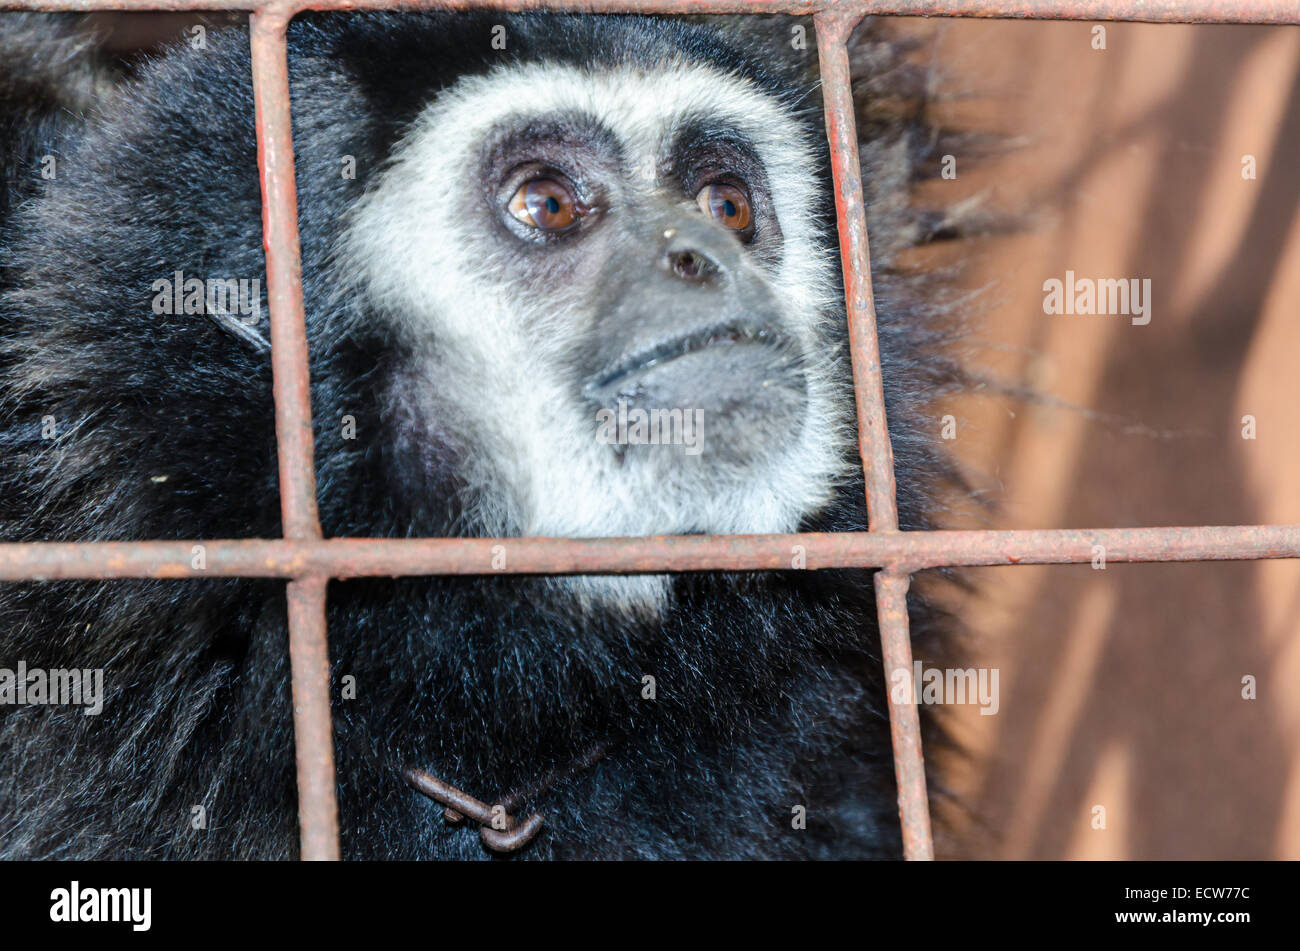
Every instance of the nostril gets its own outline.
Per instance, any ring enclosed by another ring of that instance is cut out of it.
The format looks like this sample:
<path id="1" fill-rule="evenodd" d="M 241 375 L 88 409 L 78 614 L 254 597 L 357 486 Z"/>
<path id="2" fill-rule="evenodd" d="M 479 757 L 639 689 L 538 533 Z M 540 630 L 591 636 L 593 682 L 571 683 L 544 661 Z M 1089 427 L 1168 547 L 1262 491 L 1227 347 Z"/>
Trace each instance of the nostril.
<path id="1" fill-rule="evenodd" d="M 710 259 L 696 250 L 688 250 L 670 251 L 668 257 L 670 266 L 674 274 L 684 280 L 694 282 L 703 280 L 716 270 L 716 264 Z"/>

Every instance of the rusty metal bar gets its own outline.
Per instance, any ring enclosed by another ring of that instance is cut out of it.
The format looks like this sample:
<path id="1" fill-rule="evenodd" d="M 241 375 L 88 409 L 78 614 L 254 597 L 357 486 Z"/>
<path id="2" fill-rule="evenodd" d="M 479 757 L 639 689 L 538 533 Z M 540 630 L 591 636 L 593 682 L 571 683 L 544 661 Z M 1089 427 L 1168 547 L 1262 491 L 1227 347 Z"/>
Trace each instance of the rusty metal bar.
<path id="1" fill-rule="evenodd" d="M 836 568 L 884 568 L 903 573 L 945 566 L 1000 566 L 1044 564 L 1187 562 L 1300 558 L 1300 525 L 1010 531 L 952 531 L 704 536 L 661 536 L 592 539 L 518 538 L 243 540 L 0 544 L 0 581 L 90 579 L 239 577 L 292 578 L 320 575 L 334 578 L 501 574 L 562 574 L 790 570 L 797 554 L 808 571 Z M 202 547 L 204 568 L 194 568 L 196 547 Z M 499 547 L 506 561 L 500 569 L 491 565 Z"/>
<path id="2" fill-rule="evenodd" d="M 446 807 L 444 814 L 452 822 L 468 817 L 480 824 L 480 838 L 493 851 L 507 853 L 517 850 L 533 839 L 544 823 L 543 816 L 534 812 L 519 821 L 503 812 L 501 818 L 505 825 L 497 829 L 493 807 L 419 769 L 407 768 L 402 773 L 403 777 L 413 788 Z"/>
<path id="3" fill-rule="evenodd" d="M 1171 23 L 1242 23 L 1286 25 L 1300 23 L 1300 11 L 1292 0 L 401 0 L 309 0 L 280 3 L 249 0 L 0 0 L 0 10 L 87 11 L 232 11 L 277 10 L 287 17 L 305 10 L 439 9 L 457 11 L 488 8 L 504 11 L 685 14 L 717 13 L 810 15 L 823 12 L 858 18 L 868 15 L 936 16 L 1016 19 L 1107 20 Z"/>
<path id="4" fill-rule="evenodd" d="M 266 258 L 283 534 L 290 538 L 320 538 L 317 507 L 307 339 L 302 289 L 297 200 L 291 125 L 289 83 L 285 37 L 287 18 L 279 11 L 254 14 L 250 25 L 259 171 L 263 202 L 263 242 Z"/>
<path id="5" fill-rule="evenodd" d="M 898 524 L 893 453 L 886 422 L 869 254 L 849 63 L 846 42 L 857 21 L 856 17 L 822 13 L 815 17 L 826 126 L 830 145 L 847 312 L 849 341 L 857 415 L 859 448 L 865 475 L 869 526 L 872 531 L 897 531 Z"/>
<path id="6" fill-rule="evenodd" d="M 330 678 L 325 607 L 326 577 L 307 577 L 292 581 L 287 586 L 289 642 L 300 835 L 300 855 L 303 860 L 339 861 L 338 816 L 330 702 Z"/>
<path id="7" fill-rule="evenodd" d="M 881 570 L 875 576 L 876 601 L 882 636 L 882 658 L 888 700 L 904 857 L 909 860 L 933 860 L 934 854 L 918 708 L 914 701 L 913 658 L 908 630 L 907 592 L 911 581 L 910 574 Z M 884 637 L 885 630 L 901 632 L 902 636 Z M 896 700 L 896 692 L 907 699 Z"/>
<path id="8" fill-rule="evenodd" d="M 322 536 L 317 510 L 308 349 L 303 298 L 285 30 L 290 16 L 280 8 L 254 14 L 250 23 L 251 56 L 270 325 L 282 530 L 287 539 L 316 540 Z M 288 623 L 299 805 L 300 853 L 303 860 L 338 860 L 340 853 L 329 689 L 330 677 L 325 608 L 327 578 L 303 576 L 287 585 Z"/>
<path id="9" fill-rule="evenodd" d="M 1294 0 L 863 0 L 860 4 L 870 14 L 912 16 L 946 16 L 1007 19 L 1104 20 L 1168 23 L 1293 24 L 1300 23 L 1300 9 Z M 840 0 L 829 0 L 828 6 L 840 7 Z"/>
<path id="10" fill-rule="evenodd" d="M 859 451 L 863 464 L 869 532 L 872 536 L 893 536 L 899 531 L 894 460 L 886 416 L 857 133 L 847 43 L 861 16 L 852 12 L 826 10 L 814 16 L 826 128 L 830 150 L 858 431 Z M 933 860 L 933 846 L 918 712 L 913 704 L 896 704 L 890 696 L 889 711 L 904 859 Z M 878 629 L 887 684 L 892 670 L 911 667 L 910 629 L 906 601 L 909 575 L 880 572 L 876 578 Z"/>

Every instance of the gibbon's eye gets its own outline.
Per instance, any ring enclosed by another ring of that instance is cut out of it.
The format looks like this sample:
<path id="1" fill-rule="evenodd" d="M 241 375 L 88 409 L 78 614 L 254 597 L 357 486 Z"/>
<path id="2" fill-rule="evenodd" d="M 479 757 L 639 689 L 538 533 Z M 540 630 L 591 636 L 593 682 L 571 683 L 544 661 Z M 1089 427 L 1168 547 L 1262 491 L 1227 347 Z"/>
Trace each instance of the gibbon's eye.
<path id="1" fill-rule="evenodd" d="M 555 232 L 563 231 L 573 226 L 579 217 L 580 211 L 577 200 L 570 188 L 560 181 L 550 178 L 537 178 L 523 184 L 509 201 L 508 208 L 511 215 L 525 224 L 544 231 Z"/>
<path id="2" fill-rule="evenodd" d="M 746 231 L 750 226 L 752 218 L 749 199 L 745 192 L 738 188 L 727 184 L 711 184 L 703 187 L 697 195 L 696 200 L 701 210 L 730 229 L 740 232 Z"/>

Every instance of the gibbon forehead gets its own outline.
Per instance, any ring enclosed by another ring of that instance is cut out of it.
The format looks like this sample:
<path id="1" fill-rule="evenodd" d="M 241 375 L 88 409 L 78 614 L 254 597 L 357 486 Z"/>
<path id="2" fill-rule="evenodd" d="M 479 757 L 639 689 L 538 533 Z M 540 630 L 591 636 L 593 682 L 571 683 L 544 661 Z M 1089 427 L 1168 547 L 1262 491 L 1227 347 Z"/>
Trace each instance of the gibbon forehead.
<path id="1" fill-rule="evenodd" d="M 411 365 L 390 398 L 469 447 L 466 483 L 485 487 L 476 515 L 500 533 L 573 536 L 787 531 L 828 502 L 844 471 L 847 401 L 835 390 L 830 333 L 838 312 L 834 257 L 817 220 L 825 189 L 810 136 L 786 103 L 739 76 L 705 65 L 670 61 L 657 66 L 597 67 L 521 63 L 462 79 L 428 104 L 397 143 L 380 179 L 350 213 L 340 253 L 358 291 L 411 348 Z M 599 413 L 671 410 L 701 422 L 698 446 L 610 444 L 597 438 Z"/>

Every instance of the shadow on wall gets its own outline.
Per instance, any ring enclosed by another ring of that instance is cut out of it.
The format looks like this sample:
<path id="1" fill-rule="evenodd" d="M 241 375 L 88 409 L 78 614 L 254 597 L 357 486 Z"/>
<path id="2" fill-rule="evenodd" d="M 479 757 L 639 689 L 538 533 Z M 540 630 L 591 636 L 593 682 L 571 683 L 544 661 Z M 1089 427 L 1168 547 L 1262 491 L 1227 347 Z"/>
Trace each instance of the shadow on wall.
<path id="1" fill-rule="evenodd" d="M 970 287 L 984 287 L 985 309 L 967 362 L 1044 397 L 1035 401 L 975 393 L 940 409 L 958 418 L 955 451 L 993 506 L 950 527 L 1025 528 L 1300 523 L 1300 404 L 1295 363 L 1300 357 L 1300 162 L 1300 29 L 1109 24 L 1100 50 L 1091 24 L 956 21 L 914 26 L 932 35 L 949 100 L 936 105 L 955 122 L 998 129 L 1017 147 L 965 176 L 927 186 L 928 198 L 975 195 L 1025 215 L 1024 232 L 946 250 L 966 260 Z M 952 763 L 951 841 L 940 843 L 940 854 L 1016 858 L 1300 858 L 1300 563 L 1256 563 L 973 569 L 974 592 L 957 605 L 973 631 L 971 664 L 1000 669 L 999 713 L 982 717 L 974 706 L 946 710 L 969 754 Z M 1045 280 L 1068 281 L 1067 270 L 1078 279 L 1150 280 L 1149 313 L 1088 316 L 1044 313 Z"/>

